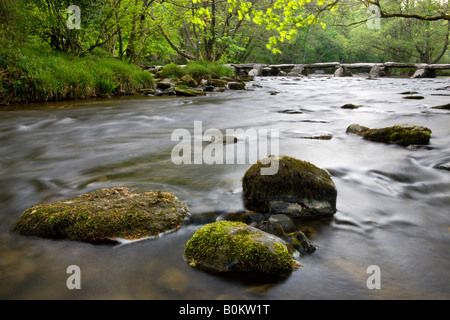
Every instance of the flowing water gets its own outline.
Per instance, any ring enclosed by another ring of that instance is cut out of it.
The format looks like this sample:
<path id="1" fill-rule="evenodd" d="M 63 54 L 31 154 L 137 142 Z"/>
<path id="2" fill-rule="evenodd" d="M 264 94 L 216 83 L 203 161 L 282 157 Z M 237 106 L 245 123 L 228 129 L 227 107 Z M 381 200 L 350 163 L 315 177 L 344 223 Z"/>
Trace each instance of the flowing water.
<path id="1" fill-rule="evenodd" d="M 450 165 L 450 112 L 430 108 L 450 102 L 449 78 L 423 79 L 386 78 L 368 81 L 365 77 L 340 78 L 318 77 L 300 78 L 259 78 L 248 84 L 249 91 L 234 91 L 193 98 L 133 97 L 27 105 L 3 108 L 0 114 L 0 298 L 7 299 L 347 299 L 450 299 L 450 172 L 434 168 Z M 184 245 L 199 227 L 214 220 L 219 213 L 243 210 L 241 179 L 252 163 L 229 165 L 175 165 L 171 159 L 172 148 L 179 142 L 171 139 L 172 131 L 182 128 L 193 132 L 194 121 L 202 121 L 203 129 L 280 129 L 280 153 L 308 161 L 329 171 L 338 189 L 337 213 L 331 220 L 312 222 L 306 225 L 317 248 L 315 253 L 301 258 L 301 267 L 284 280 L 254 282 L 220 277 L 191 268 L 183 259 Z M 172 191 L 189 206 L 194 222 L 158 239 L 116 246 L 99 245 L 22 236 L 9 231 L 25 209 L 39 203 L 64 199 L 105 187 L 113 186 Z M 429 127 L 434 132 L 429 147 L 414 150 L 398 146 L 364 141 L 358 136 L 346 134 L 346 128 L 354 122 L 373 128 L 408 123 Z M 68 290 L 66 269 L 72 264 L 81 268 L 81 290 Z M 368 290 L 366 281 L 370 275 L 366 269 L 372 265 L 380 266 L 381 274 L 381 290 Z M 416 91 L 426 98 L 422 100 L 404 100 L 401 92 Z M 300 139 L 306 135 L 332 133 L 332 140 Z M 360 105 L 357 110 L 340 109 L 346 103 Z"/>

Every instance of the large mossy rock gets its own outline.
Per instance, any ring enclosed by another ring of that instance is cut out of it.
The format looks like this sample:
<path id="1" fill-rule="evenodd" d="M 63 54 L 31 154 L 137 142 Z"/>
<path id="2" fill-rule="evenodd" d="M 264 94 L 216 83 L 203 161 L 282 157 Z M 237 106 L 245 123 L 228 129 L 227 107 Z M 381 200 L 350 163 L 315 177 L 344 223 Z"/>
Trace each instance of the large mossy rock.
<path id="1" fill-rule="evenodd" d="M 243 189 L 245 204 L 248 209 L 256 212 L 278 214 L 285 214 L 292 217 L 316 217 L 335 214 L 336 210 L 336 205 L 337 191 L 335 185 L 330 176 L 326 171 L 308 162 L 285 156 L 260 160 L 250 168 L 245 174 L 243 178 Z M 278 172 L 273 175 L 261 175 L 261 169 L 268 166 L 263 164 L 271 161 L 278 161 Z"/>
<path id="2" fill-rule="evenodd" d="M 398 125 L 384 128 L 370 129 L 363 127 L 364 129 L 359 132 L 354 132 L 360 135 L 365 140 L 377 142 L 391 143 L 403 146 L 416 145 L 425 145 L 429 144 L 431 136 L 432 131 L 428 128 L 421 126 L 411 125 Z M 346 131 L 351 133 L 350 128 L 357 125 L 351 125 Z"/>
<path id="3" fill-rule="evenodd" d="M 197 231 L 191 239 L 186 243 L 184 256 L 191 266 L 203 270 L 221 273 L 228 272 L 246 272 L 268 274 L 286 274 L 298 267 L 298 263 L 292 258 L 294 251 L 284 240 L 241 222 L 221 221 L 206 225 Z"/>
<path id="4" fill-rule="evenodd" d="M 156 191 L 156 192 L 133 193 L 126 188 L 119 187 L 99 190 L 91 193 L 81 195 L 75 198 L 51 203 L 41 204 L 28 209 L 24 212 L 12 230 L 24 235 L 32 235 L 47 238 L 64 239 L 95 243 L 114 243 L 120 239 L 133 240 L 156 236 L 162 233 L 178 229 L 189 214 L 188 209 L 173 193 Z"/>

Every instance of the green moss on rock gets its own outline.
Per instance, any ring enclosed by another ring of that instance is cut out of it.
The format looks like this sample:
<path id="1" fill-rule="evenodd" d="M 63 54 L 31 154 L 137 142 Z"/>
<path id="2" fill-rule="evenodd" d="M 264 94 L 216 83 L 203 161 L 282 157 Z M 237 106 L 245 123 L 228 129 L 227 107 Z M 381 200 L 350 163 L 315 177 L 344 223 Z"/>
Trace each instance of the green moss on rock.
<path id="1" fill-rule="evenodd" d="M 308 162 L 285 156 L 280 156 L 273 161 L 278 161 L 279 171 L 274 175 L 261 175 L 261 168 L 268 167 L 259 161 L 250 168 L 245 174 L 243 178 L 243 190 L 246 206 L 248 209 L 260 212 L 282 213 L 293 216 L 302 216 L 325 215 L 334 214 L 336 211 L 336 205 L 337 191 L 335 185 L 330 176 L 326 171 Z"/>
<path id="2" fill-rule="evenodd" d="M 429 144 L 430 139 L 432 131 L 426 127 L 410 125 L 399 125 L 390 127 L 375 129 L 370 129 L 362 133 L 361 134 L 363 139 L 371 141 L 397 144 L 402 146 L 417 145 L 424 145 Z"/>
<path id="3" fill-rule="evenodd" d="M 185 247 L 185 259 L 194 267 L 199 269 L 217 272 L 251 272 L 269 274 L 282 274 L 290 272 L 298 267 L 298 263 L 292 259 L 293 249 L 282 239 L 240 222 L 221 221 L 206 225 L 197 231 L 194 235 L 187 243 Z"/>
<path id="4" fill-rule="evenodd" d="M 205 96 L 206 94 L 205 92 L 197 90 L 188 89 L 184 89 L 179 87 L 175 87 L 175 92 L 177 96 L 185 96 L 190 97 L 201 96 Z"/>
<path id="5" fill-rule="evenodd" d="M 15 225 L 13 231 L 26 235 L 31 235 L 49 238 L 64 239 L 96 243 L 109 243 L 121 238 L 129 240 L 134 240 L 158 235 L 171 230 L 177 230 L 188 215 L 188 209 L 173 193 L 159 192 L 132 193 L 126 188 L 109 188 L 82 195 L 75 198 L 57 202 L 37 205 L 26 210 Z"/>

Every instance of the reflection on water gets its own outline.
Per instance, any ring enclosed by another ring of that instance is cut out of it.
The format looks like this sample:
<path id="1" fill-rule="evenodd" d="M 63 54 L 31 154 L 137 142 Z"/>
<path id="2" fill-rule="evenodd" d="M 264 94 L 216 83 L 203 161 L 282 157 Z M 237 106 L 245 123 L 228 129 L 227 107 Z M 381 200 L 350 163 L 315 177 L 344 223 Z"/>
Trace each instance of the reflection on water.
<path id="1" fill-rule="evenodd" d="M 450 172 L 435 167 L 450 163 L 450 112 L 430 108 L 448 103 L 448 96 L 436 95 L 449 85 L 449 78 L 427 79 L 383 79 L 370 81 L 360 77 L 340 79 L 318 77 L 305 79 L 261 78 L 247 86 L 253 91 L 231 92 L 196 98 L 157 98 L 135 97 L 16 106 L 1 110 L 0 118 L 0 297 L 11 299 L 322 299 L 450 299 L 449 255 L 450 241 Z M 242 210 L 241 178 L 250 165 L 173 165 L 170 155 L 177 142 L 170 141 L 172 132 L 181 128 L 193 132 L 194 121 L 203 121 L 203 129 L 280 129 L 280 153 L 309 161 L 329 171 L 338 189 L 338 211 L 332 220 L 306 223 L 299 227 L 309 230 L 317 247 L 316 253 L 301 259 L 302 266 L 285 280 L 251 282 L 219 277 L 192 269 L 183 259 L 184 244 L 202 224 L 212 221 L 221 213 Z M 195 222 L 159 239 L 113 247 L 19 236 L 8 232 L 23 210 L 37 203 L 62 199 L 109 186 L 125 186 L 138 189 L 163 189 L 174 192 L 190 206 Z M 373 127 L 410 123 L 430 127 L 433 132 L 430 148 L 413 150 L 397 146 L 367 142 L 344 131 L 352 123 Z M 82 274 L 82 290 L 68 291 L 66 268 L 74 264 L 80 266 Z M 367 268 L 370 264 L 381 267 L 382 289 L 371 291 L 366 288 Z M 403 100 L 400 92 L 418 91 L 425 100 Z M 301 139 L 306 135 L 323 134 L 332 134 L 332 140 Z M 348 102 L 361 107 L 353 110 L 339 108 Z"/>

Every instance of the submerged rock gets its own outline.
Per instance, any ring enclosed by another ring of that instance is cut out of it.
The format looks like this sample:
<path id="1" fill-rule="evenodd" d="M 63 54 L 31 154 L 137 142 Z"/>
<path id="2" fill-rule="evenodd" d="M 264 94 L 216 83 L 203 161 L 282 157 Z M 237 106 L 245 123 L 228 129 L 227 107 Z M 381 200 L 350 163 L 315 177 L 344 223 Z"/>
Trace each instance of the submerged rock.
<path id="1" fill-rule="evenodd" d="M 296 109 L 286 109 L 279 111 L 278 112 L 278 113 L 285 114 L 303 114 L 303 110 L 302 112 L 300 109 L 294 108 Z M 272 96 L 272 91 L 271 94 Z"/>
<path id="2" fill-rule="evenodd" d="M 331 140 L 333 137 L 334 136 L 330 133 L 319 133 L 317 134 L 306 134 L 299 137 L 301 139 L 322 140 Z"/>
<path id="3" fill-rule="evenodd" d="M 450 110 L 450 103 L 447 103 L 449 104 L 439 106 L 431 107 L 434 109 L 449 110 Z"/>
<path id="4" fill-rule="evenodd" d="M 233 144 L 238 142 L 238 138 L 234 136 L 223 136 L 223 140 L 222 140 L 224 145 Z"/>
<path id="5" fill-rule="evenodd" d="M 359 106 L 352 104 L 346 104 L 340 107 L 343 109 L 358 109 L 359 107 Z"/>
<path id="6" fill-rule="evenodd" d="M 406 96 L 402 98 L 404 99 L 417 100 L 421 100 L 426 99 L 423 96 L 413 95 L 409 96 Z"/>
<path id="7" fill-rule="evenodd" d="M 178 87 L 174 87 L 176 88 L 174 89 L 177 96 L 185 96 L 189 97 L 202 96 L 206 95 L 206 93 L 202 91 L 190 89 L 183 89 Z"/>
<path id="8" fill-rule="evenodd" d="M 311 217 L 328 216 L 336 213 L 336 205 L 337 191 L 333 181 L 327 172 L 310 163 L 286 156 L 272 157 L 259 161 L 250 168 L 245 174 L 243 178 L 243 191 L 246 207 L 251 210 L 262 213 L 283 214 L 293 217 L 303 217 L 307 216 Z M 261 175 L 261 169 L 269 166 L 262 163 L 268 163 L 272 165 L 278 164 L 278 173 L 271 175 Z"/>
<path id="9" fill-rule="evenodd" d="M 412 91 L 405 91 L 407 92 L 403 92 L 399 94 L 406 95 L 411 95 L 420 94 L 418 92 Z"/>
<path id="10" fill-rule="evenodd" d="M 67 200 L 37 205 L 26 210 L 15 225 L 13 231 L 26 235 L 32 235 L 47 238 L 64 239 L 95 243 L 114 243 L 120 239 L 133 240 L 156 236 L 162 233 L 179 229 L 184 220 L 189 216 L 188 209 L 172 192 L 154 192 L 132 193 L 126 188 L 119 187 L 99 190 Z"/>
<path id="11" fill-rule="evenodd" d="M 362 126 L 358 124 L 353 124 L 349 126 L 346 131 L 348 133 L 358 134 L 358 135 L 369 130 L 370 128 L 363 126 Z"/>
<path id="12" fill-rule="evenodd" d="M 435 168 L 441 170 L 445 170 L 450 171 L 450 162 L 444 164 L 442 164 L 435 166 Z"/>
<path id="13" fill-rule="evenodd" d="M 316 247 L 307 237 L 302 231 L 295 231 L 291 236 L 289 241 L 294 248 L 302 255 L 310 254 L 316 251 Z"/>
<path id="14" fill-rule="evenodd" d="M 279 232 L 284 233 L 288 233 L 294 231 L 295 227 L 294 221 L 289 217 L 287 215 L 281 214 L 276 214 L 271 216 L 270 216 L 268 220 L 267 221 L 267 225 L 266 227 L 268 232 L 273 233 Z"/>
<path id="15" fill-rule="evenodd" d="M 275 236 L 240 222 L 220 221 L 206 225 L 197 231 L 191 239 L 186 243 L 184 256 L 191 266 L 203 270 L 212 271 L 221 273 L 228 272 L 244 272 L 270 274 L 284 274 L 289 273 L 298 267 L 298 263 L 292 258 L 294 251 L 285 241 Z"/>

